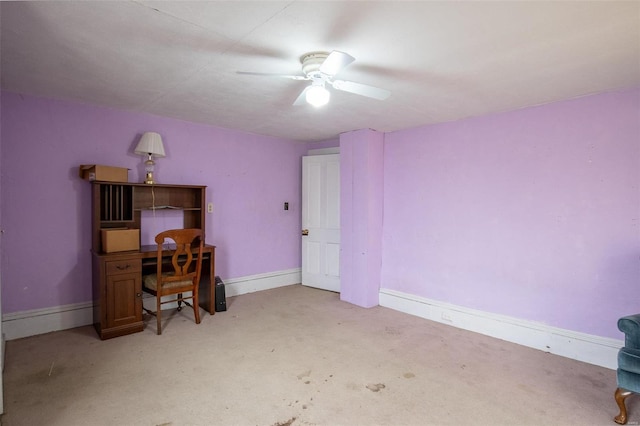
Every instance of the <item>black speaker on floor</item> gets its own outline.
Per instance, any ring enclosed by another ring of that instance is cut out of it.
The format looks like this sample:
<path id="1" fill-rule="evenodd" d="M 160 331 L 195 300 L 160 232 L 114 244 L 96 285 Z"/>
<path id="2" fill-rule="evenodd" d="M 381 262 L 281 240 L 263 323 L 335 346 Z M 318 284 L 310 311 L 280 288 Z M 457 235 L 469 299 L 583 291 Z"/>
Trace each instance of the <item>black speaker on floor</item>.
<path id="1" fill-rule="evenodd" d="M 218 275 L 215 278 L 215 312 L 222 312 L 227 310 L 226 303 L 225 285 Z"/>

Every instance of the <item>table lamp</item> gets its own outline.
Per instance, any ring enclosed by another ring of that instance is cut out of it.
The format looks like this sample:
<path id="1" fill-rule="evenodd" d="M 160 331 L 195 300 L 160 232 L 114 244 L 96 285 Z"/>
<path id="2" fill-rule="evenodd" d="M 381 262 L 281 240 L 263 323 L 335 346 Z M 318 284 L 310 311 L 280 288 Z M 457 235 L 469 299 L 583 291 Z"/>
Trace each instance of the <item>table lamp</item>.
<path id="1" fill-rule="evenodd" d="M 157 133 L 153 132 L 145 132 L 142 136 L 136 147 L 134 152 L 139 155 L 148 156 L 145 162 L 144 161 L 146 174 L 144 182 L 146 184 L 155 184 L 153 176 L 155 163 L 153 160 L 153 156 L 158 157 L 165 157 L 165 153 L 161 136 Z"/>

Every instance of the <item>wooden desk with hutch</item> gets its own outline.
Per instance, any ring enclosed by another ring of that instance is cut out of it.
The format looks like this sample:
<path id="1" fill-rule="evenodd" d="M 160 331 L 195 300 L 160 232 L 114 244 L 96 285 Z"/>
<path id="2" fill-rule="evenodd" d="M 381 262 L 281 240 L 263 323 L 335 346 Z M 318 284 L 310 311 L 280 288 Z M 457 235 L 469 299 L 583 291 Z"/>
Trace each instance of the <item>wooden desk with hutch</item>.
<path id="1" fill-rule="evenodd" d="M 157 254 L 157 245 L 141 245 L 139 250 L 106 253 L 102 251 L 101 229 L 125 228 L 141 230 L 142 224 L 142 212 L 146 210 L 159 210 L 159 206 L 182 211 L 184 217 L 183 228 L 199 228 L 205 231 L 205 194 L 206 186 L 172 185 L 133 183 L 101 182 L 93 181 L 92 186 L 92 270 L 94 313 L 94 325 L 101 339 L 105 339 L 143 331 L 142 286 L 142 274 L 156 272 Z M 205 245 L 203 253 L 203 268 L 199 293 L 200 306 L 213 315 L 215 311 L 215 246 Z M 166 251 L 167 258 L 171 256 L 172 252 L 169 246 Z"/>

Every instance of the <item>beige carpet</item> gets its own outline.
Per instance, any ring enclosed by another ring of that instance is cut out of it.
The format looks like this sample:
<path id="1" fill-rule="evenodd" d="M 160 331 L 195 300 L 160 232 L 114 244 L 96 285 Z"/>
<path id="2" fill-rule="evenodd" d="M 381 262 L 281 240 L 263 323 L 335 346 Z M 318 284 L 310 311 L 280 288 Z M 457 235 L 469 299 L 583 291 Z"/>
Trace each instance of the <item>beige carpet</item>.
<path id="1" fill-rule="evenodd" d="M 337 294 L 296 285 L 227 299 L 228 311 L 204 316 L 201 325 L 195 325 L 189 310 L 167 315 L 161 337 L 156 335 L 153 317 L 144 332 L 100 342 L 91 326 L 7 342 L 4 377 L 5 403 L 4 426 L 29 425 L 400 425 L 612 425 L 617 411 L 613 396 L 616 385 L 614 371 L 571 360 L 378 307 L 366 310 L 340 301 Z M 632 397 L 629 402 L 630 424 L 640 421 L 640 404 Z"/>

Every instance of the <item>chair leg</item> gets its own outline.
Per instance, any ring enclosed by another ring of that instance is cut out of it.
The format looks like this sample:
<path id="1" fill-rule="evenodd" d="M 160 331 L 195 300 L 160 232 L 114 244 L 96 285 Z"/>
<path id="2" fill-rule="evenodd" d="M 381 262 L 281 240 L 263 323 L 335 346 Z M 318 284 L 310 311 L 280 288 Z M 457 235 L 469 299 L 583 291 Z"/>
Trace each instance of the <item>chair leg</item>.
<path id="1" fill-rule="evenodd" d="M 181 305 L 183 301 L 183 294 L 181 293 L 179 293 L 177 299 L 177 305 L 178 305 L 177 310 L 179 313 L 182 309 L 182 307 Z"/>
<path id="2" fill-rule="evenodd" d="M 617 388 L 614 396 L 617 404 L 619 408 L 620 412 L 614 419 L 615 422 L 624 426 L 627 422 L 627 412 L 625 404 L 625 400 L 628 396 L 632 394 L 632 392 L 621 388 Z"/>
<path id="3" fill-rule="evenodd" d="M 157 328 L 157 333 L 159 336 L 162 332 L 161 327 L 161 298 L 160 294 L 157 294 L 156 297 L 157 306 L 156 308 Z"/>
<path id="4" fill-rule="evenodd" d="M 196 324 L 200 324 L 199 305 L 199 299 L 197 286 L 194 291 L 192 293 L 193 298 L 192 301 L 192 306 L 194 310 L 194 313 Z"/>

